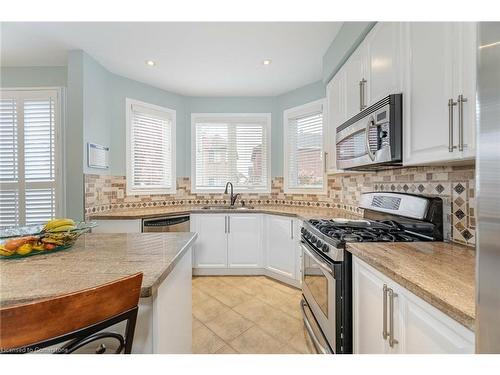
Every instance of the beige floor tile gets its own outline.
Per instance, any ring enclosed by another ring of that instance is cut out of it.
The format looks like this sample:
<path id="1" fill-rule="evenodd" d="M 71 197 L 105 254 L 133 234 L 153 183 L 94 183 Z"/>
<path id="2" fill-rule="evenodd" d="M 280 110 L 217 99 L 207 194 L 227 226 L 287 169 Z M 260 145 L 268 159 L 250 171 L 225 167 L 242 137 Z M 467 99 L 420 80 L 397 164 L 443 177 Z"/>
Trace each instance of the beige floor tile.
<path id="1" fill-rule="evenodd" d="M 263 283 L 268 285 L 281 291 L 287 294 L 294 295 L 301 294 L 301 291 L 298 289 L 287 285 L 278 281 L 274 280 L 270 278 L 266 278 L 263 282 Z"/>
<path id="2" fill-rule="evenodd" d="M 198 303 L 193 303 L 192 309 L 193 315 L 203 323 L 206 323 L 216 318 L 220 314 L 229 310 L 229 308 L 214 298 L 210 297 L 202 301 L 196 302 Z"/>
<path id="3" fill-rule="evenodd" d="M 287 294 L 267 285 L 263 285 L 262 291 L 255 296 L 259 299 L 274 307 L 278 307 L 283 305 L 286 301 L 290 299 L 290 295 Z"/>
<path id="4" fill-rule="evenodd" d="M 296 334 L 289 340 L 288 344 L 294 349 L 303 354 L 315 354 L 316 351 L 308 335 L 307 331 L 303 329 Z"/>
<path id="5" fill-rule="evenodd" d="M 205 293 L 197 287 L 193 286 L 192 289 L 192 299 L 193 303 L 197 303 L 199 301 L 205 300 L 210 297 L 209 295 Z"/>
<path id="6" fill-rule="evenodd" d="M 262 318 L 257 321 L 257 325 L 265 331 L 275 338 L 284 342 L 286 342 L 292 338 L 296 334 L 300 332 L 303 328 L 303 322 L 300 320 L 292 317 L 276 309 L 273 309 L 273 312 Z"/>
<path id="7" fill-rule="evenodd" d="M 242 303 L 234 307 L 233 310 L 237 312 L 246 318 L 254 322 L 261 320 L 272 314 L 277 310 L 261 300 L 255 297 L 254 297 L 249 300 Z"/>
<path id="8" fill-rule="evenodd" d="M 269 285 L 266 285 L 263 281 L 264 277 L 257 276 L 236 285 L 235 285 L 238 289 L 243 291 L 248 294 L 255 296 L 256 296 L 262 293 L 266 290 L 269 289 Z"/>
<path id="9" fill-rule="evenodd" d="M 302 313 L 300 307 L 300 302 L 303 296 L 299 295 L 295 296 L 291 295 L 286 298 L 282 299 L 280 304 L 276 306 L 277 308 L 291 316 L 297 319 L 302 319 Z"/>
<path id="10" fill-rule="evenodd" d="M 252 296 L 248 294 L 241 290 L 226 284 L 210 291 L 209 294 L 221 302 L 230 307 L 233 307 L 246 301 L 252 298 Z"/>
<path id="11" fill-rule="evenodd" d="M 279 353 L 280 349 L 285 345 L 283 343 L 275 339 L 261 329 L 256 326 L 254 326 L 230 342 L 230 345 L 240 353 L 247 354 L 274 354 Z"/>
<path id="12" fill-rule="evenodd" d="M 304 354 L 302 353 L 301 353 L 292 347 L 288 345 L 286 345 L 279 349 L 279 354 Z"/>
<path id="13" fill-rule="evenodd" d="M 202 323 L 197 319 L 193 316 L 192 325 L 192 330 L 196 330 L 194 329 L 201 327 L 199 326 L 203 326 L 203 323 Z"/>
<path id="14" fill-rule="evenodd" d="M 255 324 L 232 310 L 228 310 L 206 324 L 208 328 L 209 328 L 220 337 L 227 342 L 235 338 L 247 330 Z"/>
<path id="15" fill-rule="evenodd" d="M 218 350 L 215 354 L 239 354 L 237 351 L 227 344 L 225 344 L 222 348 Z"/>
<path id="16" fill-rule="evenodd" d="M 225 345 L 225 342 L 213 332 L 203 325 L 202 325 L 193 330 L 193 335 L 192 346 L 194 354 L 209 354 L 214 353 L 220 349 Z"/>

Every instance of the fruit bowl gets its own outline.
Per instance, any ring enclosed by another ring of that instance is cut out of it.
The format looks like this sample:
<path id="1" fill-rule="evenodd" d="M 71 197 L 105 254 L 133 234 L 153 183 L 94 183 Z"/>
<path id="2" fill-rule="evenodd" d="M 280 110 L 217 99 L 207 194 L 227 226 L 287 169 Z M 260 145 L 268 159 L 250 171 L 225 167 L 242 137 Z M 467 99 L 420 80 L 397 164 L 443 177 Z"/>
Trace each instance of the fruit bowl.
<path id="1" fill-rule="evenodd" d="M 97 222 L 75 222 L 69 219 L 57 219 L 49 221 L 46 225 L 38 225 L 4 229 L 0 231 L 0 259 L 13 259 L 22 258 L 35 255 L 51 253 L 69 248 L 75 243 L 79 236 L 97 225 Z"/>

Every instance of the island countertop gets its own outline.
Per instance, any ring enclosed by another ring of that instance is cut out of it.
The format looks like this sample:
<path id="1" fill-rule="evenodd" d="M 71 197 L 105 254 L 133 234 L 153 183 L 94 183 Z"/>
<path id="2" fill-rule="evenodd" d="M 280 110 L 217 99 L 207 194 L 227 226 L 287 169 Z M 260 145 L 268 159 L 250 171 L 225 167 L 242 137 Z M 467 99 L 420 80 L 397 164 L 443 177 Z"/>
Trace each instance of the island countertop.
<path id="1" fill-rule="evenodd" d="M 148 297 L 154 294 L 156 289 L 172 270 L 197 237 L 197 233 L 123 233 L 117 234 L 94 233 L 82 235 L 72 248 L 49 254 L 17 259 L 0 260 L 0 306 L 4 307 L 15 304 L 30 302 L 97 286 L 139 272 L 143 273 L 141 297 Z"/>
<path id="2" fill-rule="evenodd" d="M 442 242 L 416 242 L 372 243 L 351 243 L 347 244 L 347 250 L 416 295 L 468 328 L 474 331 L 475 317 L 475 253 L 474 249 L 457 244 Z"/>

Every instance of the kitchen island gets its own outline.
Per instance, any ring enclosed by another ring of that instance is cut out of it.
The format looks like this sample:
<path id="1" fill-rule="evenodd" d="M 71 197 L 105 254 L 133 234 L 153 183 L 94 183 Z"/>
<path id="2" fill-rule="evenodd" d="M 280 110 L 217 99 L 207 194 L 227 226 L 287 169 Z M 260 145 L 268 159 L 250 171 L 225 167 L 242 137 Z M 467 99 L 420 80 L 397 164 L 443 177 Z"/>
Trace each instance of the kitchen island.
<path id="1" fill-rule="evenodd" d="M 135 233 L 121 234 L 93 233 L 81 236 L 72 248 L 51 254 L 15 259 L 1 260 L 0 265 L 0 306 L 4 307 L 20 303 L 31 302 L 97 286 L 139 272 L 143 272 L 143 279 L 137 324 L 134 338 L 133 353 L 191 353 L 191 302 L 192 246 L 197 237 L 197 233 Z"/>

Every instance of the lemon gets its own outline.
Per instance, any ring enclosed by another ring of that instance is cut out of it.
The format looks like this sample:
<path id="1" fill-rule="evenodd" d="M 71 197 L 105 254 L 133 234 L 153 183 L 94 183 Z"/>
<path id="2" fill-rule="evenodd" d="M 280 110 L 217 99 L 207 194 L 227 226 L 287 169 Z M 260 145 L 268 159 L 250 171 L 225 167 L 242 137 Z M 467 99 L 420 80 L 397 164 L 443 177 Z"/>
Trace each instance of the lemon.
<path id="1" fill-rule="evenodd" d="M 16 250 L 17 254 L 22 255 L 26 255 L 30 253 L 31 252 L 33 248 L 32 244 L 28 243 L 21 246 Z"/>

